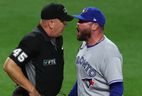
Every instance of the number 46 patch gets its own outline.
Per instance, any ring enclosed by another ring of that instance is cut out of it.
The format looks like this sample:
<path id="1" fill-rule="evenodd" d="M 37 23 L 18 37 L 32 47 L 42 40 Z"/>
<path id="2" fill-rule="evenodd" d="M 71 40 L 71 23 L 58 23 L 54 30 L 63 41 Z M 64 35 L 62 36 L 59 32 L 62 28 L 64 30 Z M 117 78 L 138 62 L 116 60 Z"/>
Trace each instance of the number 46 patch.
<path id="1" fill-rule="evenodd" d="M 13 56 L 16 57 L 18 58 L 16 59 L 20 62 L 22 62 L 29 56 L 24 52 L 22 52 L 24 51 L 20 48 L 16 49 L 13 51 Z"/>

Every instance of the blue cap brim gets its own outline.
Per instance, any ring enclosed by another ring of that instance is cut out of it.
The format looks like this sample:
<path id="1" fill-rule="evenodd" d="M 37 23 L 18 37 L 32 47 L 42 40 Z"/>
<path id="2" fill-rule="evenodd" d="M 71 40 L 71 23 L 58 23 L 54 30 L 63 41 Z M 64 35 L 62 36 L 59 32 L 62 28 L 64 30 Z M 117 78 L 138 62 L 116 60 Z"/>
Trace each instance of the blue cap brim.
<path id="1" fill-rule="evenodd" d="M 85 18 L 84 18 L 80 15 L 73 15 L 73 17 L 77 19 L 86 20 Z"/>

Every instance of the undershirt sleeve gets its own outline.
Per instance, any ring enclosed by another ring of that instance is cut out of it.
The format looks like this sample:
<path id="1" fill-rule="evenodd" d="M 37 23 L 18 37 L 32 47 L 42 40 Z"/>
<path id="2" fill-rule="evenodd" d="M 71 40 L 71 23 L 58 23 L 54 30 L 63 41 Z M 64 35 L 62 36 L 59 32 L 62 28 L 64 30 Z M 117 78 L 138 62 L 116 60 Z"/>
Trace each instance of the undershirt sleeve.
<path id="1" fill-rule="evenodd" d="M 122 96 L 123 94 L 123 82 L 118 82 L 110 84 L 110 96 Z"/>
<path id="2" fill-rule="evenodd" d="M 77 81 L 76 81 L 73 87 L 68 95 L 69 96 L 78 96 L 77 91 Z"/>

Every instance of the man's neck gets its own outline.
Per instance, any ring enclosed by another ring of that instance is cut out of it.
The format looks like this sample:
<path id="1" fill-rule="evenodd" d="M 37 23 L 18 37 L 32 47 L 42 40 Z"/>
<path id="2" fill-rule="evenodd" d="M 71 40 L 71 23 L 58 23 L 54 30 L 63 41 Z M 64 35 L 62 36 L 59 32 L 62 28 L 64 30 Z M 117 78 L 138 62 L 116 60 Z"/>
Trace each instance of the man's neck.
<path id="1" fill-rule="evenodd" d="M 100 43 L 103 39 L 104 41 L 104 34 L 102 33 L 97 34 L 96 36 L 92 36 L 91 38 L 86 41 L 88 46 L 90 46 Z"/>

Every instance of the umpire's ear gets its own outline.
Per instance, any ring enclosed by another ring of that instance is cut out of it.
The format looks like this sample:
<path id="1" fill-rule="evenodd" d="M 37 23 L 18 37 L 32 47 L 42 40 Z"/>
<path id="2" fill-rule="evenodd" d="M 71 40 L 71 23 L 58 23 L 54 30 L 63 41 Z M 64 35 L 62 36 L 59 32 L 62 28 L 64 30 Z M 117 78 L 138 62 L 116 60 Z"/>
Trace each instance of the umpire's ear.
<path id="1" fill-rule="evenodd" d="M 95 31 L 99 28 L 99 24 L 97 23 L 93 23 L 91 28 L 92 28 L 93 31 Z"/>

